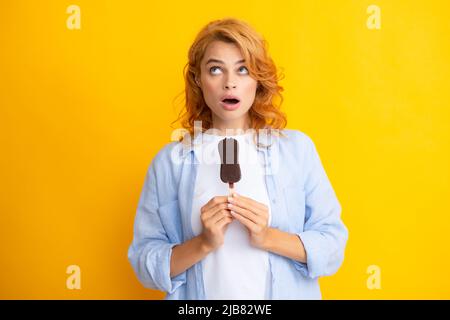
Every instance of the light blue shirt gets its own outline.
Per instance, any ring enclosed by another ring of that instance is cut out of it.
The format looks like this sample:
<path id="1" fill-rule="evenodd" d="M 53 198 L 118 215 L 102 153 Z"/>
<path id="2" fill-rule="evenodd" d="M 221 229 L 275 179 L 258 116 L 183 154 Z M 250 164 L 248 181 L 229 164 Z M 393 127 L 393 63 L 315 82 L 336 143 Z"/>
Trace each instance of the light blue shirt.
<path id="1" fill-rule="evenodd" d="M 272 217 L 269 226 L 299 236 L 305 248 L 307 256 L 306 264 L 293 259 L 269 252 L 269 261 L 271 276 L 271 299 L 321 299 L 321 293 L 318 281 L 319 277 L 334 274 L 342 264 L 349 232 L 341 219 L 341 207 L 324 169 L 314 143 L 306 134 L 297 130 L 285 129 L 281 131 L 286 137 L 280 137 L 263 133 L 259 135 L 258 142 L 270 147 L 257 146 L 258 152 L 263 154 L 266 185 L 271 207 Z M 167 292 L 166 299 L 206 299 L 202 275 L 202 260 L 174 278 L 170 278 L 170 259 L 173 247 L 194 237 L 191 222 L 191 209 L 199 155 L 193 145 L 198 145 L 201 133 L 191 143 L 171 142 L 160 150 L 149 166 L 138 204 L 134 227 L 134 237 L 128 251 L 128 258 L 139 280 L 144 287 Z"/>

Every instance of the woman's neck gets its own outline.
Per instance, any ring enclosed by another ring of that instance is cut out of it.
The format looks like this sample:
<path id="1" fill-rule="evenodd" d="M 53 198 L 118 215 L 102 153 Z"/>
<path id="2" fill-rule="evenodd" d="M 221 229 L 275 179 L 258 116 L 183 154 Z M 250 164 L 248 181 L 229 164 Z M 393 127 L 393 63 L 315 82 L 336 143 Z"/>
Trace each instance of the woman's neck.
<path id="1" fill-rule="evenodd" d="M 209 130 L 213 132 L 213 134 L 218 135 L 226 136 L 227 135 L 236 135 L 243 134 L 248 130 L 250 129 L 249 123 L 248 119 L 243 119 L 240 121 L 230 122 L 226 123 L 222 122 L 220 123 L 217 121 L 213 121 L 213 126 Z"/>

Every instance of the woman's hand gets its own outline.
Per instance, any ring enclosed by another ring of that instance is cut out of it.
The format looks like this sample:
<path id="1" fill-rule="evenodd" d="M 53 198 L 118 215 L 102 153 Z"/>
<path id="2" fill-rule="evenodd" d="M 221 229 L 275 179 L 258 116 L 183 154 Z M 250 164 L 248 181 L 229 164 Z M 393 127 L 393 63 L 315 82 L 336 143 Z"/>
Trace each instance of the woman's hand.
<path id="1" fill-rule="evenodd" d="M 269 230 L 268 222 L 269 220 L 269 208 L 264 204 L 258 202 L 250 198 L 233 193 L 233 197 L 228 197 L 228 207 L 232 216 L 246 226 L 249 231 L 250 239 L 250 243 L 254 246 L 260 248 L 264 248 L 265 245 L 268 238 Z"/>
<path id="2" fill-rule="evenodd" d="M 201 209 L 201 221 L 203 228 L 203 230 L 200 236 L 207 251 L 213 251 L 222 245 L 224 241 L 224 234 L 229 224 L 234 220 L 230 213 L 230 211 L 227 207 L 227 196 L 217 196 L 210 199 Z"/>

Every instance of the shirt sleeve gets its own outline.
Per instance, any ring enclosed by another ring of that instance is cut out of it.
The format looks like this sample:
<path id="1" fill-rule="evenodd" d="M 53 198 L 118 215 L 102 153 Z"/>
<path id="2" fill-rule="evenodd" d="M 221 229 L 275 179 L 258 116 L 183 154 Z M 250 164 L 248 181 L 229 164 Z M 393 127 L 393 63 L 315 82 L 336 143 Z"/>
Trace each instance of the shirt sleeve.
<path id="1" fill-rule="evenodd" d="M 348 239 L 348 230 L 341 219 L 341 206 L 337 198 L 324 169 L 314 143 L 307 135 L 307 154 L 305 160 L 306 175 L 305 180 L 305 216 L 304 231 L 297 234 L 303 243 L 306 253 L 307 258 L 305 263 L 293 260 L 296 268 L 305 276 L 310 278 L 314 278 L 335 274 L 343 262 L 346 243 Z"/>
<path id="2" fill-rule="evenodd" d="M 170 276 L 170 261 L 173 247 L 180 242 L 170 241 L 166 231 L 161 220 L 157 194 L 156 175 L 154 163 L 152 163 L 148 169 L 143 188 L 139 200 L 134 226 L 134 237 L 128 251 L 128 258 L 140 282 L 147 288 L 159 290 L 171 294 L 186 282 L 186 271 L 172 278 Z"/>

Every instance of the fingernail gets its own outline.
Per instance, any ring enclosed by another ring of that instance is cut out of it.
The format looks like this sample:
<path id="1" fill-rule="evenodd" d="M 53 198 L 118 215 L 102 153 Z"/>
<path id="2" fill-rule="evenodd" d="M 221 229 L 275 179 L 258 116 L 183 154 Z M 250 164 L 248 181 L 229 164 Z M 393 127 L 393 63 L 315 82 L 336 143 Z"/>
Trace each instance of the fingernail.
<path id="1" fill-rule="evenodd" d="M 233 202 L 234 199 L 232 197 L 228 197 L 228 201 L 231 202 Z"/>
<path id="2" fill-rule="evenodd" d="M 231 208 L 232 206 L 231 202 L 230 204 L 229 202 L 227 205 L 228 208 Z"/>
<path id="3" fill-rule="evenodd" d="M 231 215 L 235 216 L 235 212 L 231 210 L 231 212 L 230 210 Z"/>

